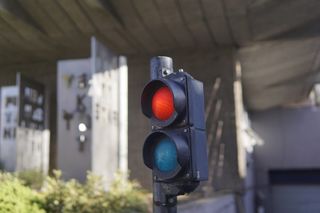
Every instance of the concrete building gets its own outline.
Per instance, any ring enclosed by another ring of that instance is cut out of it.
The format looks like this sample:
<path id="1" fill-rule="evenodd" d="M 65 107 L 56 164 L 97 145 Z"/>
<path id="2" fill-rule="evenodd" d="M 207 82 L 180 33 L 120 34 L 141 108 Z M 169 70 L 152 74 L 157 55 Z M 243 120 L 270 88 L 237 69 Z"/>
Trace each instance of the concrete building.
<path id="1" fill-rule="evenodd" d="M 175 68 L 183 68 L 204 83 L 206 96 L 210 165 L 210 181 L 204 190 L 207 195 L 227 192 L 235 195 L 235 202 L 239 211 L 246 208 L 248 212 L 252 212 L 254 208 L 241 205 L 243 199 L 257 202 L 257 211 L 270 211 L 272 193 L 260 192 L 259 184 L 272 184 L 267 177 L 269 170 L 272 178 L 281 176 L 274 164 L 278 164 L 276 156 L 270 164 L 263 164 L 269 161 L 268 153 L 283 155 L 276 144 L 283 144 L 286 140 L 277 138 L 277 130 L 270 128 L 280 123 L 275 119 L 279 115 L 277 109 L 271 112 L 265 110 L 290 104 L 299 103 L 307 98 L 312 87 L 319 79 L 319 35 L 320 1 L 286 0 L 282 1 L 270 0 L 170 0 L 166 1 L 156 0 L 80 0 L 76 1 L 0 0 L 0 86 L 11 85 L 15 80 L 15 74 L 19 71 L 30 77 L 46 84 L 50 95 L 50 119 L 49 126 L 51 133 L 51 168 L 57 168 L 56 150 L 57 139 L 57 95 L 56 91 L 57 61 L 63 59 L 75 59 L 90 57 L 90 37 L 95 36 L 116 54 L 125 55 L 128 61 L 128 166 L 131 171 L 130 177 L 139 180 L 143 186 L 150 188 L 151 180 L 150 173 L 142 163 L 141 150 L 144 138 L 149 130 L 148 120 L 144 118 L 140 111 L 140 93 L 144 85 L 149 79 L 149 59 L 155 55 L 167 55 L 173 58 Z M 288 166 L 285 162 L 280 172 L 293 169 L 317 167 L 311 155 L 306 155 L 305 161 Z M 301 131 L 300 138 L 310 137 L 310 146 L 305 144 L 306 153 L 314 153 L 316 136 L 312 137 L 309 131 Z M 249 154 L 252 149 L 248 139 L 257 141 L 261 139 L 265 145 L 257 146 L 253 156 Z M 296 109 L 296 113 L 288 115 L 288 121 L 303 114 L 313 113 L 311 109 L 307 112 Z M 250 122 L 245 123 L 245 111 L 249 112 L 252 124 L 258 135 L 251 131 Z M 286 197 L 282 194 L 291 189 L 276 188 L 276 196 Z M 291 198 L 300 200 L 309 190 L 305 189 L 292 189 L 301 192 L 301 197 Z M 311 212 L 319 207 L 313 205 L 303 206 L 304 211 L 309 207 Z M 274 120 L 269 121 L 263 114 L 268 112 Z M 255 184 L 252 178 L 256 162 Z M 242 106 L 242 91 L 243 87 L 244 108 Z M 296 212 L 301 212 L 300 208 L 293 207 Z M 314 115 L 314 120 L 309 122 L 317 122 Z"/>
<path id="2" fill-rule="evenodd" d="M 127 173 L 128 169 L 127 145 L 128 139 L 128 132 L 127 128 L 128 124 L 127 112 L 128 106 L 127 69 L 126 58 L 113 53 L 93 37 L 91 41 L 91 57 L 86 59 L 68 60 L 60 60 L 58 63 L 57 84 L 57 97 L 58 101 L 57 106 L 57 168 L 62 171 L 63 178 L 68 179 L 75 178 L 83 183 L 86 179 L 87 171 L 91 171 L 102 178 L 106 188 L 108 188 L 114 179 L 115 173 L 120 172 Z"/>
<path id="3" fill-rule="evenodd" d="M 311 212 L 317 212 L 319 209 L 319 179 L 319 156 L 318 152 L 320 135 L 318 129 L 320 120 L 320 113 L 319 108 L 312 106 L 306 106 L 297 108 L 283 108 L 273 109 L 262 112 L 253 113 L 251 117 L 253 127 L 257 133 L 262 138 L 263 143 L 256 147 L 254 153 L 256 176 L 256 191 L 260 205 L 266 208 L 267 212 L 299 212 L 307 210 Z"/>

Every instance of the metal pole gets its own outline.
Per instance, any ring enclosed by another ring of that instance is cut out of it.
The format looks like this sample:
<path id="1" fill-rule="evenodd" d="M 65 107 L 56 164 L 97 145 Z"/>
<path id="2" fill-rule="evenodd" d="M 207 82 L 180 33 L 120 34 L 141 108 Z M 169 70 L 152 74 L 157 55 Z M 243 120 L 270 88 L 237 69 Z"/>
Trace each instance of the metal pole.
<path id="1" fill-rule="evenodd" d="M 150 74 L 151 80 L 159 78 L 162 78 L 169 74 L 173 73 L 173 65 L 172 58 L 165 56 L 156 56 L 151 59 L 150 68 Z"/>
<path id="2" fill-rule="evenodd" d="M 153 213 L 177 213 L 177 196 L 171 196 L 165 193 L 164 189 L 163 188 L 162 183 L 155 181 L 153 183 Z"/>
<path id="3" fill-rule="evenodd" d="M 153 184 L 153 212 L 156 213 L 177 213 L 177 197 L 173 192 L 173 194 L 168 191 L 170 191 L 164 189 L 169 188 L 167 184 L 160 182 L 154 179 Z M 156 56 L 151 59 L 150 68 L 150 74 L 151 80 L 159 78 L 162 78 L 172 73 L 173 73 L 173 65 L 172 58 L 165 56 Z"/>

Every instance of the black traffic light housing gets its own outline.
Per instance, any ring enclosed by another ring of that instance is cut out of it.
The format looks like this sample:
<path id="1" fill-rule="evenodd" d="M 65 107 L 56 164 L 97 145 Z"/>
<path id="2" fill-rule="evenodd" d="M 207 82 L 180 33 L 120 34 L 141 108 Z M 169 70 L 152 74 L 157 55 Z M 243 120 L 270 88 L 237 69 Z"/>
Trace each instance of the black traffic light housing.
<path id="1" fill-rule="evenodd" d="M 151 59 L 151 81 L 144 88 L 141 98 L 141 105 L 143 114 L 149 118 L 152 126 L 152 131 L 146 139 L 143 148 L 143 158 L 145 165 L 153 170 L 155 212 L 156 209 L 166 205 L 170 206 L 170 199 L 176 200 L 176 196 L 191 192 L 198 186 L 199 182 L 208 179 L 208 164 L 206 146 L 206 137 L 204 111 L 204 94 L 202 82 L 196 80 L 189 74 L 181 70 L 174 72 L 172 66 L 172 59 L 168 57 L 158 56 Z"/>

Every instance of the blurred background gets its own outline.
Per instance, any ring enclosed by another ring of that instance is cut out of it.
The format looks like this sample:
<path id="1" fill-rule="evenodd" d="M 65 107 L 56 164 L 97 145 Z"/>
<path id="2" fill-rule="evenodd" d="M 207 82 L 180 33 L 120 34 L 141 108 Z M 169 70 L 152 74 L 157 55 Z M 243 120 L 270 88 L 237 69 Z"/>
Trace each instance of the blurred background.
<path id="1" fill-rule="evenodd" d="M 21 178 L 21 187 L 34 188 L 31 183 L 48 175 L 49 182 L 66 194 L 66 198 L 49 197 L 56 191 L 44 190 L 37 202 L 47 212 L 73 212 L 85 212 L 87 203 L 77 200 L 78 196 L 89 190 L 81 188 L 81 184 L 90 184 L 93 175 L 101 177 L 101 194 L 119 190 L 119 186 L 126 185 L 130 188 L 118 193 L 131 194 L 139 200 L 127 200 L 129 212 L 146 212 L 151 200 L 149 195 L 152 185 L 151 171 L 144 166 L 142 159 L 142 146 L 150 128 L 149 121 L 142 115 L 140 107 L 140 95 L 144 86 L 149 80 L 149 60 L 155 55 L 166 55 L 173 58 L 175 70 L 182 68 L 204 83 L 209 163 L 209 179 L 193 195 L 183 199 L 179 212 L 213 212 L 280 213 L 320 212 L 320 127 L 320 77 L 319 73 L 320 63 L 320 1 L 312 0 L 129 0 L 0 0 L 0 152 L 1 180 L 10 181 Z M 97 208 L 91 195 L 85 194 L 92 212 L 119 212 L 123 210 L 109 210 L 118 197 Z M 76 188 L 76 195 L 69 192 L 70 184 Z M 133 211 L 139 202 L 139 208 Z"/>

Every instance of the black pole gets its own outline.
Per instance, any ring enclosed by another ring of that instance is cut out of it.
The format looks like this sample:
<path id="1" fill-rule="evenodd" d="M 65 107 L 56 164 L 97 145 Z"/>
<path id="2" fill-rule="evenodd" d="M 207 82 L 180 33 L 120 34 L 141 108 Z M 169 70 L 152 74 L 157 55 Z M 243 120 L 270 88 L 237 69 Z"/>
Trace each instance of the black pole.
<path id="1" fill-rule="evenodd" d="M 164 189 L 162 188 L 164 187 L 163 183 L 155 181 L 153 183 L 153 213 L 177 213 L 177 196 L 171 195 L 166 194 Z"/>
<path id="2" fill-rule="evenodd" d="M 177 196 L 175 195 L 170 195 L 167 190 L 164 189 L 167 188 L 167 184 L 154 180 L 153 183 L 153 212 L 156 213 L 177 213 Z M 172 73 L 173 71 L 173 65 L 172 58 L 165 56 L 156 56 L 151 59 L 150 70 L 150 74 L 151 80 L 159 78 L 162 78 Z"/>
<path id="3" fill-rule="evenodd" d="M 173 71 L 173 65 L 172 58 L 165 56 L 156 56 L 151 59 L 150 68 L 150 74 L 151 80 L 164 77 L 167 75 L 171 74 Z"/>

